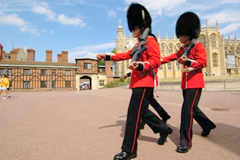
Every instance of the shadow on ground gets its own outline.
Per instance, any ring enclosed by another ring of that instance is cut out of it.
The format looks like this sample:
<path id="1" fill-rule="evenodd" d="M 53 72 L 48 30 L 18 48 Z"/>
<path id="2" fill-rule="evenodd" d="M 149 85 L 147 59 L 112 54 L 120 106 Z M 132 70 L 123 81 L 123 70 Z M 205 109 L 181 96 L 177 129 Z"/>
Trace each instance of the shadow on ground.
<path id="1" fill-rule="evenodd" d="M 240 144 L 240 128 L 221 123 L 217 123 L 217 128 L 211 131 L 210 135 L 207 137 L 203 137 L 201 138 L 207 139 L 211 142 L 228 150 L 229 150 L 240 157 L 240 150 L 239 152 Z M 116 127 L 121 126 L 121 130 L 120 137 L 124 137 L 125 127 L 126 120 L 117 120 L 115 124 L 99 127 L 99 129 L 102 129 L 112 127 Z M 176 127 L 172 126 L 168 124 L 173 130 L 173 134 L 169 135 L 168 140 L 170 139 L 176 146 L 179 144 L 179 129 Z M 140 133 L 138 140 L 151 142 L 156 143 L 158 139 L 153 137 L 145 136 Z M 202 129 L 201 128 L 198 124 L 194 124 L 193 129 L 194 136 L 199 135 L 197 136 L 201 136 Z M 147 125 L 144 126 L 147 127 Z M 193 144 L 196 145 L 198 144 Z"/>

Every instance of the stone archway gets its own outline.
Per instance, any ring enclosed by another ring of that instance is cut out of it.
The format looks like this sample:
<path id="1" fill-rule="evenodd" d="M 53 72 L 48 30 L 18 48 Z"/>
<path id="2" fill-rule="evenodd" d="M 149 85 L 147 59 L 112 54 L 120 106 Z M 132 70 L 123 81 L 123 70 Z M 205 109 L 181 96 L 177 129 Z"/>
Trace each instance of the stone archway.
<path id="1" fill-rule="evenodd" d="M 88 76 L 84 76 L 80 77 L 79 89 L 82 90 L 91 90 L 92 88 L 92 78 Z"/>

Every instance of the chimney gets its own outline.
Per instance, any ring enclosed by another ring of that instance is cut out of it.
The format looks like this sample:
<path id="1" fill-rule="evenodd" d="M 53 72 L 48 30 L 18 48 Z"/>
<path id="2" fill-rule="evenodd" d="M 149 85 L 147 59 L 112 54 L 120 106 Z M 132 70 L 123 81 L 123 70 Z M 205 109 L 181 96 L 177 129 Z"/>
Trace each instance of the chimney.
<path id="1" fill-rule="evenodd" d="M 4 59 L 4 53 L 2 44 L 0 42 L 0 59 Z"/>
<path id="2" fill-rule="evenodd" d="M 27 60 L 30 61 L 35 61 L 35 50 L 33 49 L 27 49 Z"/>
<path id="3" fill-rule="evenodd" d="M 60 63 L 62 62 L 62 55 L 61 54 L 57 54 L 57 62 Z"/>
<path id="4" fill-rule="evenodd" d="M 68 51 L 62 51 L 62 62 L 64 63 L 68 63 Z"/>
<path id="5" fill-rule="evenodd" d="M 52 62 L 52 51 L 50 50 L 46 50 L 46 62 Z"/>
<path id="6" fill-rule="evenodd" d="M 105 61 L 105 72 L 107 76 L 113 76 L 113 73 L 111 68 L 113 63 L 112 61 Z"/>

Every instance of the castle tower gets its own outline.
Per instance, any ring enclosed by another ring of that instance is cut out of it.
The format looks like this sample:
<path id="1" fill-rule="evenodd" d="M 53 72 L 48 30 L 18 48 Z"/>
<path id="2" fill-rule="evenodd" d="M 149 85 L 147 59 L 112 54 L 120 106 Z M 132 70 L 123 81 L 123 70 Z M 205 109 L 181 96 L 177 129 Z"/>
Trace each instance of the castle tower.
<path id="1" fill-rule="evenodd" d="M 120 53 L 124 52 L 125 44 L 125 37 L 122 25 L 121 24 L 121 20 L 119 20 L 119 24 L 117 30 L 116 46 L 116 53 Z M 119 75 L 123 76 L 124 72 L 124 66 L 125 62 L 123 61 L 119 61 L 121 62 L 117 62 L 116 69 L 116 74 Z"/>

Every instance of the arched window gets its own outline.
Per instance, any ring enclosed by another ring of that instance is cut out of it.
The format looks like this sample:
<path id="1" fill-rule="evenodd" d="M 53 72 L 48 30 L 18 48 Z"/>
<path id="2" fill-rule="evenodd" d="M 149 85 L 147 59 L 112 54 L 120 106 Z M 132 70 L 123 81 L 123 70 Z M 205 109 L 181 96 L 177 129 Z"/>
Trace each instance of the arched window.
<path id="1" fill-rule="evenodd" d="M 175 61 L 174 64 L 175 62 L 175 70 L 180 70 L 180 64 L 179 63 Z"/>
<path id="2" fill-rule="evenodd" d="M 199 39 L 200 43 L 201 41 L 205 48 L 206 46 L 206 40 L 204 35 L 201 35 Z"/>
<path id="3" fill-rule="evenodd" d="M 126 63 L 126 68 L 128 68 L 130 63 L 130 60 L 127 60 Z"/>
<path id="4" fill-rule="evenodd" d="M 164 64 L 162 64 L 161 66 L 160 64 L 159 70 L 163 70 L 163 68 Z"/>
<path id="5" fill-rule="evenodd" d="M 217 53 L 213 53 L 212 57 L 213 61 L 213 67 L 218 67 L 218 54 Z"/>
<path id="6" fill-rule="evenodd" d="M 211 34 L 211 41 L 212 47 L 216 47 L 216 35 L 215 34 Z"/>
<path id="7" fill-rule="evenodd" d="M 171 64 L 172 65 L 171 63 L 167 63 L 167 70 L 171 70 L 172 68 Z"/>
<path id="8" fill-rule="evenodd" d="M 234 49 L 235 48 L 233 43 L 230 48 L 230 52 L 233 53 L 235 52 Z"/>
<path id="9" fill-rule="evenodd" d="M 162 43 L 160 47 L 161 53 L 163 56 L 166 49 L 166 44 L 164 43 Z"/>
<path id="10" fill-rule="evenodd" d="M 172 54 L 173 52 L 173 44 L 171 42 L 169 45 L 169 54 Z"/>
<path id="11" fill-rule="evenodd" d="M 181 46 L 180 42 L 179 44 L 178 42 L 177 45 L 175 46 L 177 46 L 176 50 L 179 50 Z"/>
<path id="12" fill-rule="evenodd" d="M 237 47 L 236 52 L 239 53 L 240 53 L 240 43 Z"/>

